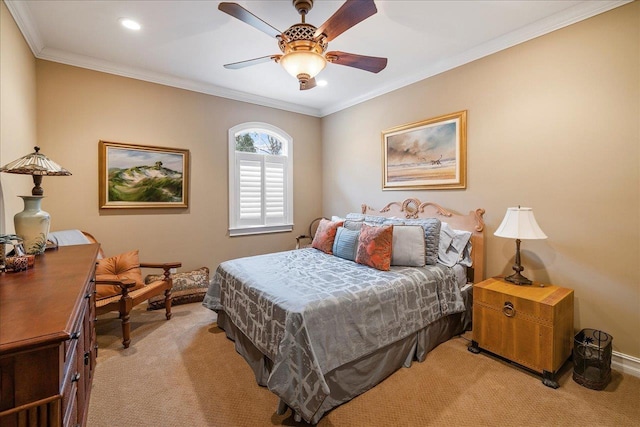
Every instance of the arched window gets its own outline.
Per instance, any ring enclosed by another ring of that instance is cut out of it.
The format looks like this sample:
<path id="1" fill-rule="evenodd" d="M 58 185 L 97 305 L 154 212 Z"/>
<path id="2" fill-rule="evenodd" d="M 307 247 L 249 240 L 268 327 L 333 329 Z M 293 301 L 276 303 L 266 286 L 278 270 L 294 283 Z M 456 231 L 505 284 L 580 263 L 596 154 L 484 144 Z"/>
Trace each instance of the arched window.
<path id="1" fill-rule="evenodd" d="M 229 130 L 229 231 L 231 236 L 274 232 L 291 231 L 293 227 L 292 139 L 287 133 L 276 127 L 265 123 L 251 122 L 238 125 Z"/>

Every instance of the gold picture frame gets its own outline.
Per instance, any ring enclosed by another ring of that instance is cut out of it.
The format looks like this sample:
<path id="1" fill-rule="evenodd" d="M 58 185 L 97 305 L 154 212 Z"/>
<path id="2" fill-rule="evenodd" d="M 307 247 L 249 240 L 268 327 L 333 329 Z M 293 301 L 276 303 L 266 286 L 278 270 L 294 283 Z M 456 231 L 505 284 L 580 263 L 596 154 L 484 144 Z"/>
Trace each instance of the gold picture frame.
<path id="1" fill-rule="evenodd" d="M 467 116 L 466 110 L 392 128 L 382 132 L 382 148 L 383 190 L 432 189 L 466 189 L 467 148 L 466 140 Z"/>
<path id="2" fill-rule="evenodd" d="M 188 208 L 189 180 L 189 150 L 183 149 L 112 142 L 99 141 L 99 208 L 104 209 L 158 208 Z"/>

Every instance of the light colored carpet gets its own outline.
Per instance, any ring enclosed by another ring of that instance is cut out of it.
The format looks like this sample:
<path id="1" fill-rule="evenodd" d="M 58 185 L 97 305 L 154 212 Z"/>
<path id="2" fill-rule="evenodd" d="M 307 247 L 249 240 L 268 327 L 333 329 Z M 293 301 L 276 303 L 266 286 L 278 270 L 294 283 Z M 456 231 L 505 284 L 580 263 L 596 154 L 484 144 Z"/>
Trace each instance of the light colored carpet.
<path id="1" fill-rule="evenodd" d="M 257 385 L 252 372 L 215 322 L 215 314 L 198 303 L 174 306 L 172 319 L 166 322 L 163 310 L 145 311 L 144 306 L 135 308 L 132 314 L 132 346 L 126 350 L 121 347 L 120 322 L 113 313 L 101 316 L 97 323 L 99 350 L 89 410 L 88 427 L 139 426 L 197 426 L 228 427 L 295 425 L 290 411 L 281 416 L 275 414 L 278 398 L 266 389 Z M 468 341 L 462 336 L 441 345 L 431 352 L 424 363 L 414 363 L 410 369 L 401 369 L 373 389 L 330 412 L 321 419 L 319 426 L 632 426 L 640 424 L 640 379 L 614 371 L 611 383 L 602 391 L 590 390 L 575 383 L 571 378 L 572 366 L 566 363 L 559 378 L 560 388 L 555 391 L 543 385 L 539 377 L 485 354 L 475 355 L 467 351 Z"/>

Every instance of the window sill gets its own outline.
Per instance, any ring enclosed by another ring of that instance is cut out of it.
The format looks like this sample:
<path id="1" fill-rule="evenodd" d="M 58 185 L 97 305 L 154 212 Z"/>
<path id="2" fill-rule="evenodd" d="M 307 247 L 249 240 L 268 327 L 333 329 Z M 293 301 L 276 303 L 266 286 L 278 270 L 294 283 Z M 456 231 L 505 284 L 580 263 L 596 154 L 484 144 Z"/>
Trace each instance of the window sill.
<path id="1" fill-rule="evenodd" d="M 280 224 L 282 225 L 262 226 L 256 226 L 244 227 L 230 228 L 229 233 L 230 237 L 251 235 L 260 234 L 265 234 L 287 232 L 291 232 L 293 229 L 293 224 Z"/>

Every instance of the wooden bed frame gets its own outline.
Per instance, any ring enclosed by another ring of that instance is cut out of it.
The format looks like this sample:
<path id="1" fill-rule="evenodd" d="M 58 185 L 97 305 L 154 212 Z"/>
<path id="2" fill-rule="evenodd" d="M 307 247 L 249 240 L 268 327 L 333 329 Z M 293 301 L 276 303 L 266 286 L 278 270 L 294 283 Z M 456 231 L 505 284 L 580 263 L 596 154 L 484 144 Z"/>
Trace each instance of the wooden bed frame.
<path id="1" fill-rule="evenodd" d="M 469 269 L 469 279 L 474 283 L 478 283 L 484 280 L 484 236 L 483 232 L 485 224 L 483 218 L 485 210 L 481 208 L 471 211 L 467 215 L 463 215 L 452 212 L 433 202 L 422 202 L 416 198 L 408 198 L 401 202 L 391 202 L 381 209 L 377 210 L 365 204 L 361 206 L 363 214 L 388 217 L 394 217 L 411 219 L 420 218 L 436 218 L 447 223 L 454 229 L 464 230 L 472 232 L 471 240 L 472 244 L 472 250 L 471 255 L 473 267 Z"/>

